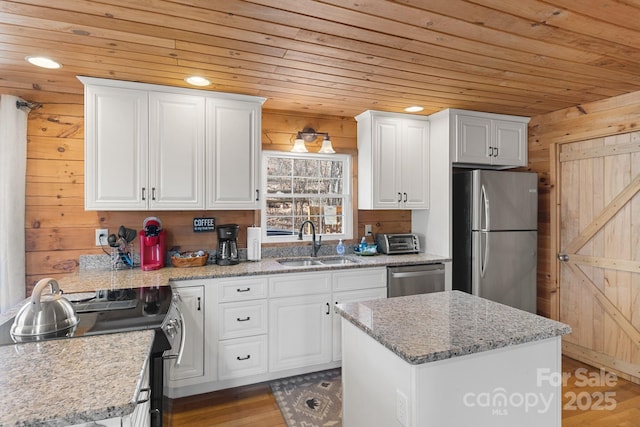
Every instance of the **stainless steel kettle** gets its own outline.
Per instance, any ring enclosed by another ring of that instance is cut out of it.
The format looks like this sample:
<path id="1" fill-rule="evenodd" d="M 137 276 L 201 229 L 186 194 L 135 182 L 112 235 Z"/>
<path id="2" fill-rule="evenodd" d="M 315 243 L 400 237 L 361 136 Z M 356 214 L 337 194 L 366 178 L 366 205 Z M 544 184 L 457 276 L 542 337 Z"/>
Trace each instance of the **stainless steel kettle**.
<path id="1" fill-rule="evenodd" d="M 29 302 L 22 307 L 16 316 L 10 330 L 11 335 L 15 342 L 40 340 L 50 338 L 66 336 L 71 336 L 79 323 L 79 319 L 71 303 L 63 297 L 57 281 L 51 278 L 46 278 L 39 281 L 34 288 Z M 49 285 L 51 293 L 42 295 L 43 290 Z"/>

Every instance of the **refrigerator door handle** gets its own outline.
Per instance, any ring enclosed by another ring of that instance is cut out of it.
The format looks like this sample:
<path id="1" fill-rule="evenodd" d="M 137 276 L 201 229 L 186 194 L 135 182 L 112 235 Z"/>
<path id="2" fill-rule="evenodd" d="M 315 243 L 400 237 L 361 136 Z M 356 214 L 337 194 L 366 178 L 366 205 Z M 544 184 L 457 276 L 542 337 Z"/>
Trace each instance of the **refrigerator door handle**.
<path id="1" fill-rule="evenodd" d="M 480 234 L 484 239 L 484 250 L 481 249 L 480 260 L 481 261 L 480 266 L 480 274 L 484 279 L 486 269 L 489 259 L 490 252 L 489 250 L 490 246 L 489 244 L 490 232 L 481 232 Z"/>
<path id="2" fill-rule="evenodd" d="M 480 226 L 482 231 L 486 231 L 490 230 L 490 211 L 489 198 L 488 200 L 486 189 L 483 184 L 481 187 L 481 202 L 484 209 L 484 216 L 481 220 Z"/>

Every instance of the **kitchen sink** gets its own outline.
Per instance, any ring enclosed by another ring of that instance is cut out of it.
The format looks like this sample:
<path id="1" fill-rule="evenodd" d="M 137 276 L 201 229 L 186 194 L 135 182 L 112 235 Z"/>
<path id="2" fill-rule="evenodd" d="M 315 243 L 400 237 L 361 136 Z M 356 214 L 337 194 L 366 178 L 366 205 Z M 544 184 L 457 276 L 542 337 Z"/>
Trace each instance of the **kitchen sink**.
<path id="1" fill-rule="evenodd" d="M 280 259 L 276 261 L 281 265 L 289 267 L 299 267 L 322 266 L 342 265 L 353 264 L 359 262 L 359 261 L 349 257 L 323 257 L 313 258 L 308 258 Z"/>

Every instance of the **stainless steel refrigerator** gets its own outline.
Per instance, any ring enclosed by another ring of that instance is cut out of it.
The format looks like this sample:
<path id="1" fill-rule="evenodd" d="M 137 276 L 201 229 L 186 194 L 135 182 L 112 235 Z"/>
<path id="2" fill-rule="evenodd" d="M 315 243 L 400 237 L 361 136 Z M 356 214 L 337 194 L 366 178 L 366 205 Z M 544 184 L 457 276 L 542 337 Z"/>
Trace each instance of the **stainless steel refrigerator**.
<path id="1" fill-rule="evenodd" d="M 453 252 L 452 275 L 453 288 L 533 313 L 536 312 L 537 217 L 538 196 L 537 191 L 537 174 L 530 172 L 474 170 L 453 174 Z"/>

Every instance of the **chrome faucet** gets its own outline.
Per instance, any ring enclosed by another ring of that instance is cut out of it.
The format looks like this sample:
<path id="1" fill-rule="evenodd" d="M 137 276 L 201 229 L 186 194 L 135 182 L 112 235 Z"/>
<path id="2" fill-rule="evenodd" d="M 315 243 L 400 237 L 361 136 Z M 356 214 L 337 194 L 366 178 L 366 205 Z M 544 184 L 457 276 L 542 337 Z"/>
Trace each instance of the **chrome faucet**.
<path id="1" fill-rule="evenodd" d="M 302 234 L 305 224 L 310 224 L 312 229 L 312 246 L 311 257 L 317 257 L 317 251 L 320 249 L 322 236 L 318 236 L 318 242 L 316 245 L 316 233 L 315 226 L 313 222 L 309 220 L 305 220 L 301 225 L 298 235 L 298 241 L 303 239 Z"/>

